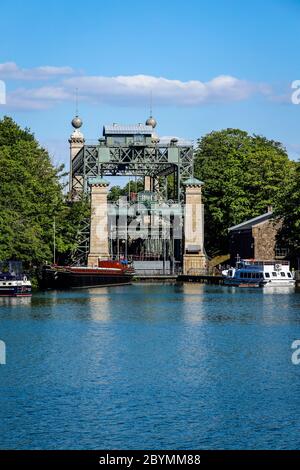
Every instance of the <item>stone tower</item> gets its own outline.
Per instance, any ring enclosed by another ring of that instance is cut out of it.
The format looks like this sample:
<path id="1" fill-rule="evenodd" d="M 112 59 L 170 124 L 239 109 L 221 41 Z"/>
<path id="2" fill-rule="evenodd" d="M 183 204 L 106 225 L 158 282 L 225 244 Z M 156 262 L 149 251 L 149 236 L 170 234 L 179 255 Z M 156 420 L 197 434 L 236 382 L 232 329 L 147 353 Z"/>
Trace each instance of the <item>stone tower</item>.
<path id="1" fill-rule="evenodd" d="M 185 187 L 185 203 L 184 226 L 184 243 L 183 266 L 183 274 L 198 274 L 206 268 L 206 257 L 204 251 L 204 213 L 202 201 L 202 189 L 203 183 L 195 178 L 190 178 L 183 183 Z"/>
<path id="2" fill-rule="evenodd" d="M 107 196 L 109 183 L 100 177 L 95 177 L 89 179 L 89 184 L 91 188 L 91 214 L 90 237 L 90 249 L 88 257 L 88 266 L 98 266 L 98 259 L 101 258 L 107 259 L 109 256 L 108 229 L 108 217 Z"/>

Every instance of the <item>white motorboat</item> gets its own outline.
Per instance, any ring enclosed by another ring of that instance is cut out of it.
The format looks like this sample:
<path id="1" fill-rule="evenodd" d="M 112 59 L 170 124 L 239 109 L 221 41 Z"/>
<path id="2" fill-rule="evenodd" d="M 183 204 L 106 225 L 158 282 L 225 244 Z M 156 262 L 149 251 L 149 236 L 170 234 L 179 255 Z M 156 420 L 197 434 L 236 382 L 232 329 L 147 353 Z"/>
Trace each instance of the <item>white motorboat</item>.
<path id="1" fill-rule="evenodd" d="M 0 297 L 27 297 L 31 296 L 31 291 L 32 289 L 30 280 L 28 279 L 26 275 L 6 272 L 0 272 Z"/>
<path id="2" fill-rule="evenodd" d="M 224 272 L 224 285 L 243 287 L 252 287 L 295 286 L 295 280 L 291 271 L 289 262 L 285 260 L 280 261 L 274 260 L 238 260 L 235 268 L 231 268 Z"/>

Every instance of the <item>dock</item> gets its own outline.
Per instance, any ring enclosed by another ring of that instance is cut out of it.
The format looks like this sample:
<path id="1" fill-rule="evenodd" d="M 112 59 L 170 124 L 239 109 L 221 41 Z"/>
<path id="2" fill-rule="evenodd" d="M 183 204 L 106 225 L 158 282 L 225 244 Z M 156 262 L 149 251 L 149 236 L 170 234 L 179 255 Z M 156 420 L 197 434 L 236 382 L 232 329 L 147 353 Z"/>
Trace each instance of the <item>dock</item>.
<path id="1" fill-rule="evenodd" d="M 177 277 L 177 281 L 180 282 L 202 283 L 210 284 L 221 285 L 225 282 L 223 276 L 217 275 L 180 275 Z"/>
<path id="2" fill-rule="evenodd" d="M 176 275 L 135 275 L 133 282 L 156 282 L 169 283 L 173 283 L 177 282 L 178 276 Z"/>
<path id="3" fill-rule="evenodd" d="M 134 282 L 164 282 L 168 283 L 179 282 L 202 283 L 218 285 L 222 285 L 224 282 L 224 278 L 221 276 L 215 275 L 217 276 L 211 275 L 185 275 L 181 274 L 179 275 L 136 275 L 134 278 Z"/>

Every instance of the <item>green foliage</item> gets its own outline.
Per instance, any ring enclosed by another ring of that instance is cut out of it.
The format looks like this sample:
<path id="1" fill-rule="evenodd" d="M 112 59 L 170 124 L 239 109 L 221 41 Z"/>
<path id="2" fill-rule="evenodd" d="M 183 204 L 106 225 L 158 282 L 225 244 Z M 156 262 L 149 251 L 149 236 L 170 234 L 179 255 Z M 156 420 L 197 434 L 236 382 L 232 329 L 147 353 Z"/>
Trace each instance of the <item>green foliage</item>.
<path id="1" fill-rule="evenodd" d="M 108 199 L 110 202 L 114 202 L 118 201 L 118 199 L 124 195 L 124 189 L 119 186 L 112 186 L 109 191 L 108 195 Z"/>
<path id="2" fill-rule="evenodd" d="M 278 199 L 281 195 L 284 188 L 290 183 L 296 165 L 289 160 L 286 152 L 280 143 L 255 135 L 251 136 L 246 132 L 236 129 L 227 129 L 225 130 L 212 132 L 198 141 L 195 157 L 195 176 L 204 182 L 205 186 L 203 190 L 205 207 L 205 243 L 208 253 L 212 255 L 228 252 L 228 228 L 252 217 L 258 216 L 266 211 L 268 205 L 276 205 Z"/>
<path id="3" fill-rule="evenodd" d="M 28 128 L 22 129 L 9 117 L 5 116 L 0 122 L 0 147 L 5 146 L 10 146 L 15 144 L 21 141 L 34 142 L 34 136 Z"/>
<path id="4" fill-rule="evenodd" d="M 283 223 L 282 228 L 279 234 L 279 242 L 284 246 L 288 247 L 291 256 L 300 256 L 300 162 L 295 163 L 295 169 L 294 176 L 288 184 L 283 189 L 281 197 L 278 200 L 276 211 L 277 216 L 281 218 Z"/>
<path id="5" fill-rule="evenodd" d="M 128 196 L 130 192 L 131 193 L 143 191 L 144 187 L 144 184 L 142 179 L 138 179 L 135 181 L 130 181 L 122 188 L 119 186 L 113 186 L 111 187 L 108 195 L 108 199 L 110 202 L 114 202 L 118 201 L 119 198 L 123 196 Z"/>
<path id="6" fill-rule="evenodd" d="M 57 249 L 56 263 L 63 264 L 70 259 L 70 255 L 75 251 L 78 245 L 79 236 L 81 228 L 90 217 L 90 205 L 89 198 L 83 195 L 81 199 L 74 202 L 66 202 L 55 219 L 56 233 L 56 251 Z"/>
<path id="7" fill-rule="evenodd" d="M 0 123 L 0 260 L 13 259 L 22 260 L 27 266 L 40 264 L 52 260 L 53 246 L 53 221 L 55 216 L 57 229 L 56 241 L 59 255 L 66 255 L 74 246 L 74 234 L 87 210 L 87 201 L 82 201 L 74 205 L 68 205 L 63 191 L 64 187 L 61 181 L 63 167 L 54 168 L 48 152 L 40 146 L 28 129 L 22 130 L 10 117 L 5 117 Z"/>

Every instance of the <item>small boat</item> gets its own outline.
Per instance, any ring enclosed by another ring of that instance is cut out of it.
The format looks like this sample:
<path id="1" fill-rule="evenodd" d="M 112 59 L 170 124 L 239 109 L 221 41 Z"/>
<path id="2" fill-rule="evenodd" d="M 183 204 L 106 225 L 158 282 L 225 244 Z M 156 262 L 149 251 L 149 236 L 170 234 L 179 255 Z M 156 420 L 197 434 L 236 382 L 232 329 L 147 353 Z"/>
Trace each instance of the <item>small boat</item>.
<path id="1" fill-rule="evenodd" d="M 223 272 L 224 278 L 224 285 L 242 287 L 254 287 L 295 286 L 295 280 L 290 270 L 289 262 L 285 260 L 281 261 L 267 260 L 249 260 L 238 260 L 235 268 L 231 268 Z"/>
<path id="2" fill-rule="evenodd" d="M 86 288 L 117 285 L 130 284 L 134 275 L 134 270 L 127 261 L 123 261 L 121 262 L 112 260 L 99 260 L 97 267 L 79 266 L 62 266 L 54 265 L 44 266 L 42 270 L 40 282 L 41 287 L 45 289 L 57 289 L 80 288 Z"/>
<path id="3" fill-rule="evenodd" d="M 28 297 L 32 295 L 32 288 L 31 283 L 27 276 L 23 274 L 16 274 L 13 272 L 0 272 L 0 297 Z"/>

